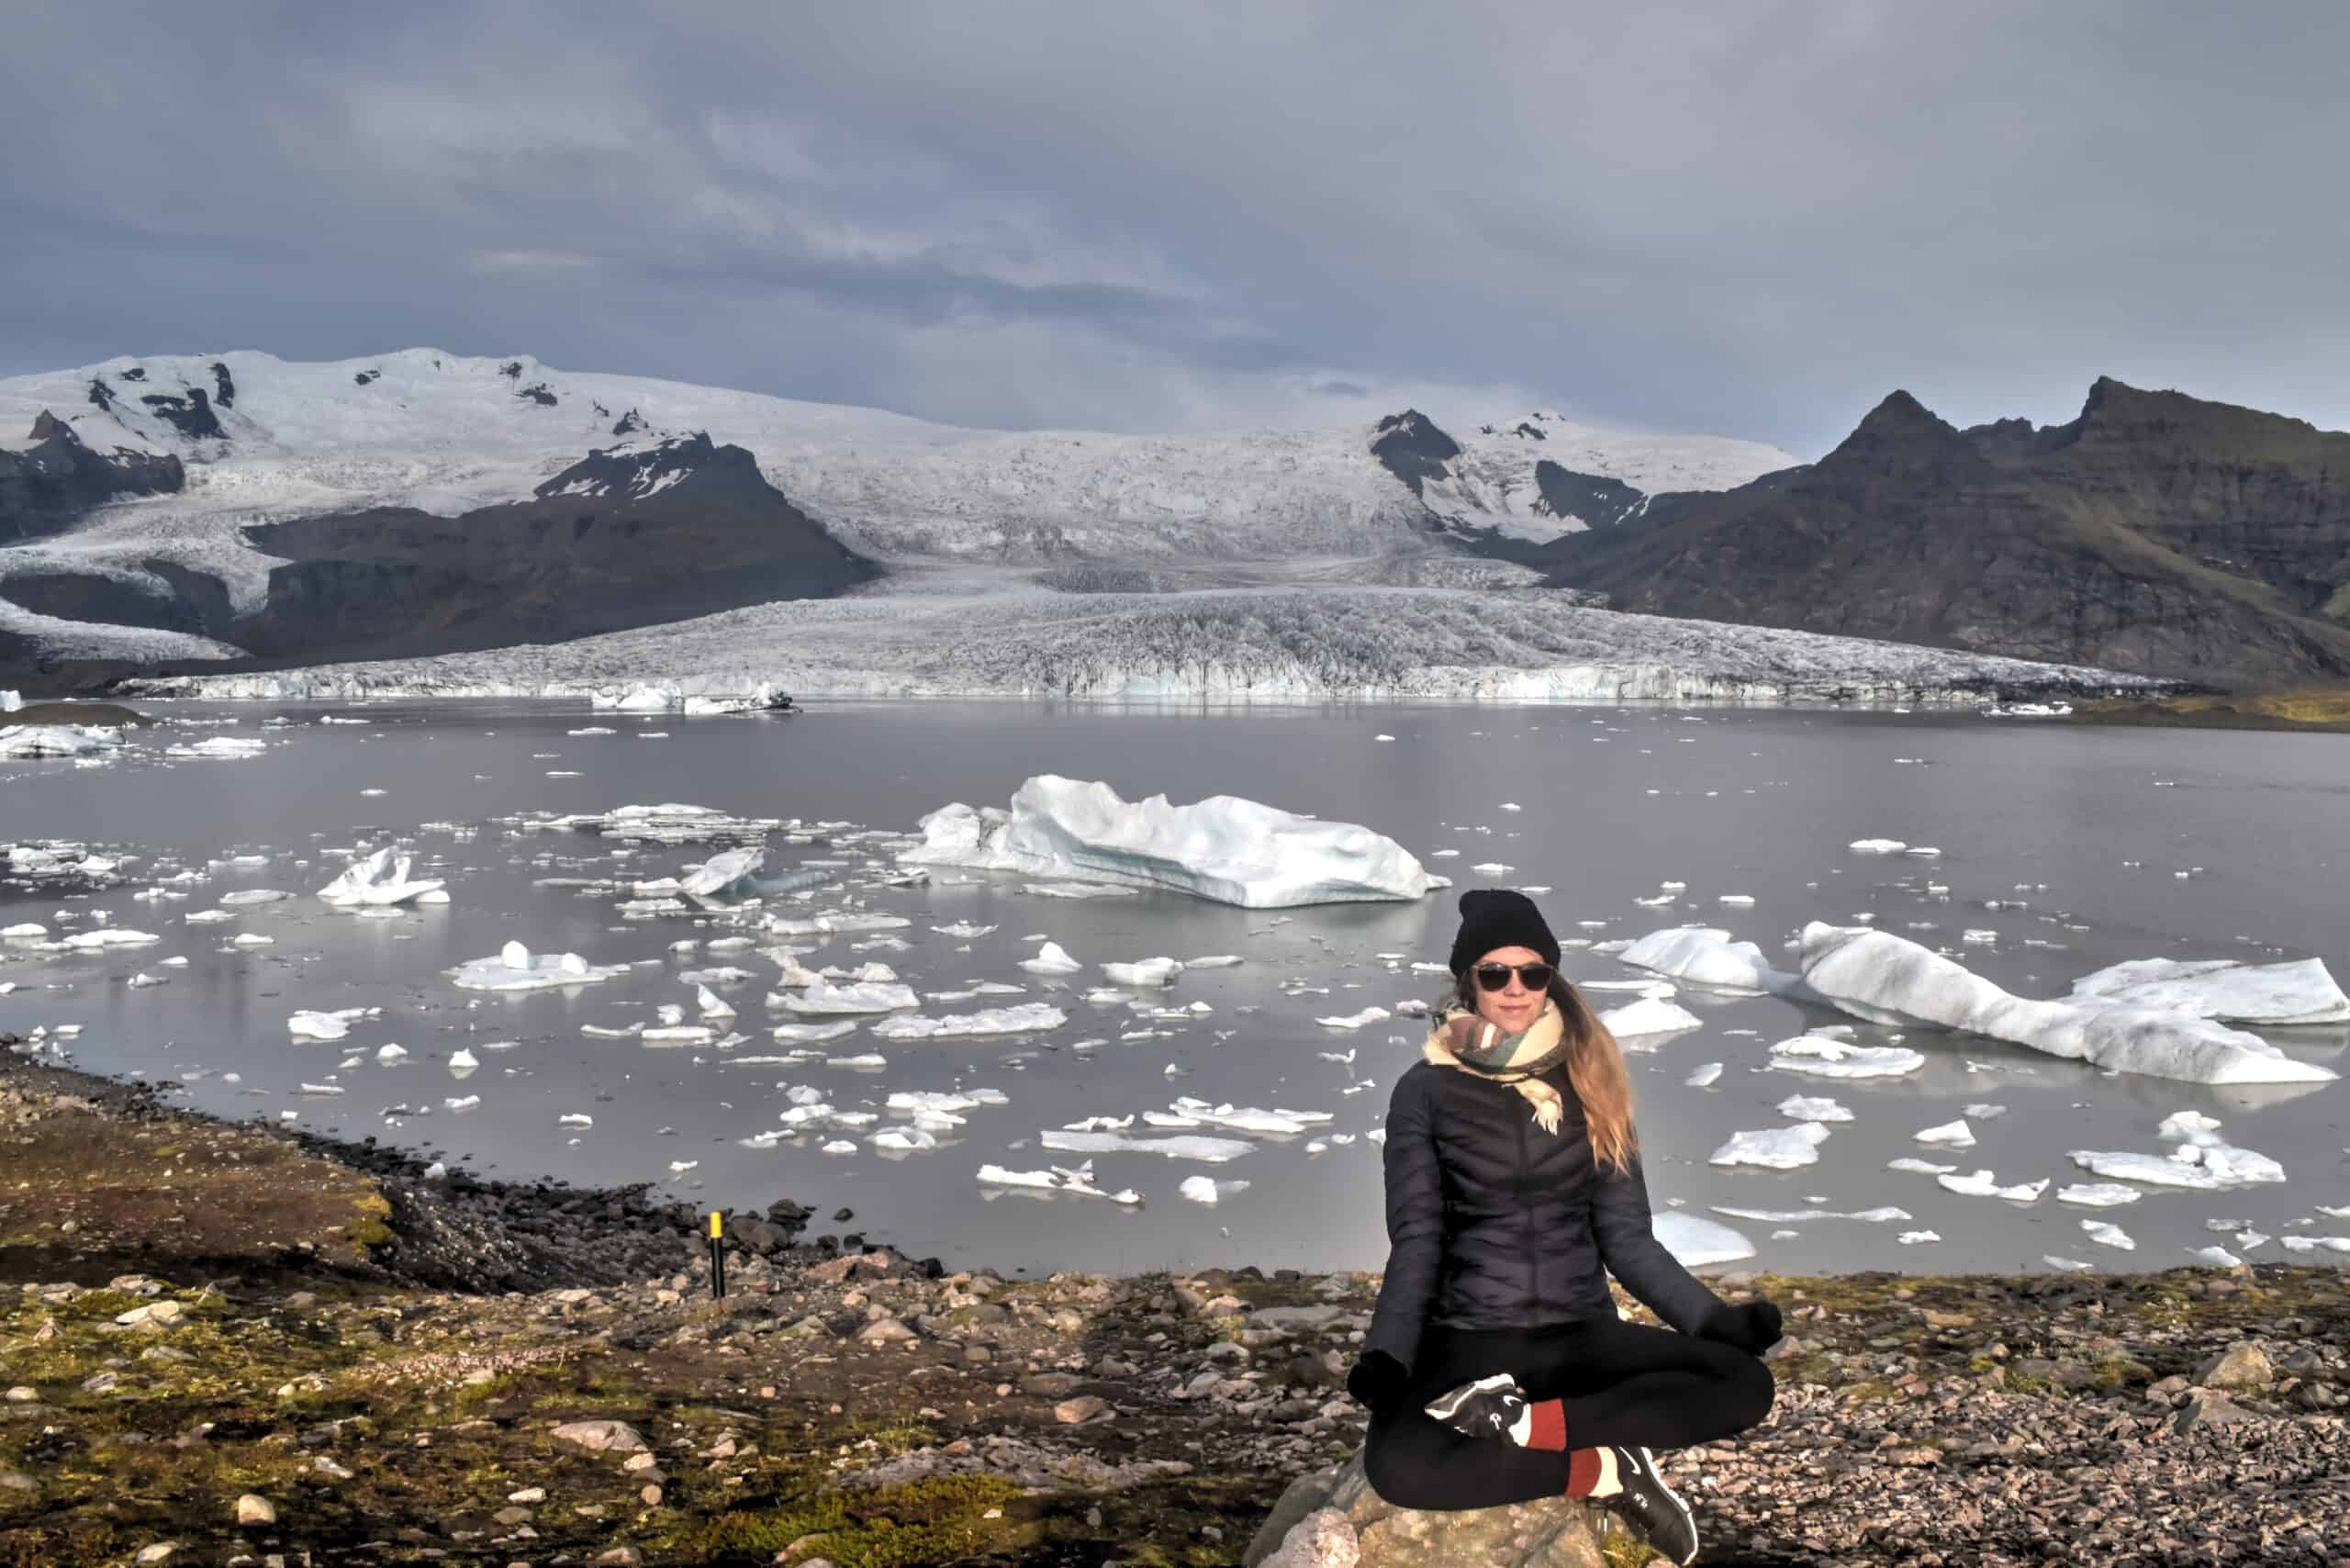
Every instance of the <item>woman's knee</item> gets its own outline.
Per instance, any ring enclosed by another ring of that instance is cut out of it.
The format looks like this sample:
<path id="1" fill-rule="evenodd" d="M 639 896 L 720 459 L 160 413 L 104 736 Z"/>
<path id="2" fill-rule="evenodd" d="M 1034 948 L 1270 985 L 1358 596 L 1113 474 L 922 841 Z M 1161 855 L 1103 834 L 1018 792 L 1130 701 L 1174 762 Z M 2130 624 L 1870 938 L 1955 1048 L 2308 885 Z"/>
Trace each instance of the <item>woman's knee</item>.
<path id="1" fill-rule="evenodd" d="M 1414 1439 L 1413 1423 L 1399 1419 L 1382 1427 L 1375 1426 L 1367 1435 L 1363 1453 L 1364 1477 L 1380 1498 L 1393 1506 L 1412 1509 L 1427 1509 L 1446 1507 L 1440 1490 L 1442 1475 L 1437 1454 Z"/>
<path id="2" fill-rule="evenodd" d="M 1761 1360 L 1741 1355 L 1739 1367 L 1729 1382 L 1729 1403 L 1734 1422 L 1733 1430 L 1741 1430 L 1760 1424 L 1767 1418 L 1775 1402 L 1776 1383 L 1769 1366 Z"/>

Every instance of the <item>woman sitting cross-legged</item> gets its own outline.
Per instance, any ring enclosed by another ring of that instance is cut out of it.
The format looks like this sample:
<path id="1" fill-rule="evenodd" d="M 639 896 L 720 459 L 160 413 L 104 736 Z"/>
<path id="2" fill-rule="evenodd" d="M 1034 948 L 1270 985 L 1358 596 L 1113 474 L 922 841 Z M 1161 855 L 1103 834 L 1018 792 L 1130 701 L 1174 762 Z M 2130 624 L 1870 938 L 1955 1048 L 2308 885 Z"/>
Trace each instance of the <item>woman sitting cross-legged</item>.
<path id="1" fill-rule="evenodd" d="M 1716 1440 L 1761 1423 L 1772 1408 L 1775 1383 L 1760 1355 L 1780 1338 L 1781 1312 L 1766 1300 L 1731 1306 L 1687 1271 L 1654 1238 L 1631 1114 L 1628 1076 L 1617 1041 L 1557 969 L 1561 949 L 1532 902 L 1514 890 L 1470 890 L 1460 900 L 1463 922 L 1449 964 L 1455 978 L 1417 1062 L 1393 1085 L 1383 1148 L 1386 1223 L 1392 1249 L 1371 1327 L 1347 1385 L 1371 1411 L 1363 1463 L 1379 1496 L 1398 1506 L 1451 1511 L 1558 1496 L 1600 1498 L 1657 1551 L 1685 1565 L 1698 1550 L 1693 1516 L 1662 1477 L 1651 1450 Z M 1621 1321 L 1607 1288 L 1608 1271 L 1671 1327 L 1659 1329 Z"/>

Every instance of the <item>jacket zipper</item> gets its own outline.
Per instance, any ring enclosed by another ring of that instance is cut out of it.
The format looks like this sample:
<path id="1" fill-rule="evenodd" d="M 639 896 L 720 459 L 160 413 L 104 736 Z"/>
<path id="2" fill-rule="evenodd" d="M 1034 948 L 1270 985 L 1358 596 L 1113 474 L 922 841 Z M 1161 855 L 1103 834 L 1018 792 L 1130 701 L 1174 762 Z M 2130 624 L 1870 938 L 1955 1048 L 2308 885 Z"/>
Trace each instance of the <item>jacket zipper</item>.
<path id="1" fill-rule="evenodd" d="M 1528 1292 L 1531 1302 L 1530 1317 L 1539 1321 L 1540 1308 L 1539 1283 L 1539 1263 L 1535 1249 L 1535 1229 L 1533 1206 L 1528 1192 L 1529 1169 L 1527 1119 L 1515 1115 L 1517 1147 L 1516 1190 L 1521 1211 L 1524 1249 L 1528 1267 Z"/>

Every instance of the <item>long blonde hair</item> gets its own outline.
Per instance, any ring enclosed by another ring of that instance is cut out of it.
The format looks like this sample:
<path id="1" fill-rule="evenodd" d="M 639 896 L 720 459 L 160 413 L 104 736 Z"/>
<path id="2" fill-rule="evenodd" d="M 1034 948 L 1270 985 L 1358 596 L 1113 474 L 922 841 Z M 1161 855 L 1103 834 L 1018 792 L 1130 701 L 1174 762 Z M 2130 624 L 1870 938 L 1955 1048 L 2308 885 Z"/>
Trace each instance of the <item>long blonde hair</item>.
<path id="1" fill-rule="evenodd" d="M 1569 1080 L 1583 1107 L 1595 1164 L 1612 1165 L 1622 1174 L 1639 1152 L 1628 1071 L 1618 1042 L 1572 982 L 1555 969 L 1547 993 L 1561 1013 L 1568 1048 L 1566 1065 Z M 1465 971 L 1434 1001 L 1433 1009 L 1439 1016 L 1449 1006 L 1476 1012 L 1476 993 L 1472 974 Z"/>

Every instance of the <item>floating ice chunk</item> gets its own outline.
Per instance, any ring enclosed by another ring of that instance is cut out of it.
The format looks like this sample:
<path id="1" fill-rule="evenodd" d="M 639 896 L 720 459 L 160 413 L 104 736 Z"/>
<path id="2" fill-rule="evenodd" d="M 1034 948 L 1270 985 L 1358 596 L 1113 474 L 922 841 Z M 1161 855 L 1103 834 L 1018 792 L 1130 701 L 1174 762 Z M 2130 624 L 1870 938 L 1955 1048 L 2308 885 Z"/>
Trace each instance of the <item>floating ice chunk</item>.
<path id="1" fill-rule="evenodd" d="M 1351 1015 L 1316 1017 L 1315 1023 L 1326 1027 L 1350 1029 L 1361 1027 L 1370 1024 L 1386 1020 L 1393 1016 L 1391 1010 L 1372 1004 Z"/>
<path id="2" fill-rule="evenodd" d="M 2053 1254 L 2042 1254 L 2042 1261 L 2053 1268 L 2066 1271 L 2082 1272 L 2094 1271 L 2094 1263 Z"/>
<path id="3" fill-rule="evenodd" d="M 669 1162 L 669 1170 L 673 1175 L 680 1175 L 698 1168 L 699 1160 L 674 1160 Z"/>
<path id="4" fill-rule="evenodd" d="M 1122 1151 L 1151 1152 L 1175 1159 L 1193 1159 L 1214 1163 L 1224 1163 L 1252 1151 L 1255 1146 L 1244 1140 L 1183 1134 L 1160 1137 L 1136 1137 L 1118 1132 L 1046 1129 L 1040 1135 L 1041 1147 L 1056 1152 L 1094 1153 Z"/>
<path id="5" fill-rule="evenodd" d="M 1132 962 L 1104 962 L 1101 966 L 1109 980 L 1115 984 L 1132 987 L 1162 987 L 1171 985 L 1185 968 L 1180 961 L 1163 956 Z"/>
<path id="6" fill-rule="evenodd" d="M 1083 966 L 1056 942 L 1046 941 L 1035 956 L 1020 961 L 1018 966 L 1035 974 L 1064 975 L 1080 972 Z"/>
<path id="7" fill-rule="evenodd" d="M 2214 1245 L 2197 1249 L 2188 1249 L 2191 1256 L 2208 1266 L 2228 1269 L 2244 1267 L 2243 1260 L 2221 1247 Z"/>
<path id="8" fill-rule="evenodd" d="M 1955 1171 L 1956 1166 L 1938 1163 L 1913 1157 L 1900 1157 L 1887 1162 L 1887 1169 L 1910 1172 L 1939 1175 Z"/>
<path id="9" fill-rule="evenodd" d="M 1825 1077 L 1851 1079 L 1900 1075 L 1923 1068 L 1924 1056 L 1906 1047 L 1862 1046 L 1829 1036 L 1811 1034 L 1775 1043 L 1770 1048 L 1771 1056 L 1766 1067 Z"/>
<path id="10" fill-rule="evenodd" d="M 1178 1188 L 1180 1195 L 1193 1202 L 1213 1205 L 1219 1202 L 1221 1192 L 1220 1185 L 1215 1179 L 1205 1175 L 1192 1175 L 1182 1180 Z M 1241 1182 L 1229 1184 L 1236 1188 L 1244 1187 L 1248 1183 Z"/>
<path id="11" fill-rule="evenodd" d="M 108 926 L 65 936 L 58 946 L 72 951 L 94 951 L 106 948 L 152 944 L 162 940 L 159 935 L 130 928 Z"/>
<path id="12" fill-rule="evenodd" d="M 1915 1245 L 1936 1242 L 1942 1239 L 1938 1233 L 1930 1229 L 1901 1232 L 1897 1238 L 1900 1245 Z"/>
<path id="13" fill-rule="evenodd" d="M 2320 958 L 2265 965 L 2250 965 L 2229 959 L 2184 961 L 2156 958 L 2121 963 L 2094 972 L 2074 982 L 2073 1001 L 2176 1012 L 2227 1023 L 2279 1025 L 2333 1023 L 2350 1020 L 2350 1001 Z"/>
<path id="14" fill-rule="evenodd" d="M 2083 1219 L 2079 1222 L 2082 1229 L 2092 1240 L 2103 1245 L 2124 1250 L 2134 1250 L 2137 1243 L 2118 1226 L 2108 1222 Z"/>
<path id="15" fill-rule="evenodd" d="M 1688 1075 L 1684 1081 L 1689 1087 L 1708 1088 L 1719 1079 L 1724 1068 L 1723 1062 L 1716 1061 L 1701 1065 Z"/>
<path id="16" fill-rule="evenodd" d="M 337 905 L 386 906 L 418 901 L 441 890 L 444 885 L 442 880 L 411 879 L 412 857 L 388 846 L 352 864 L 317 894 L 320 899 Z"/>
<path id="17" fill-rule="evenodd" d="M 19 940 L 36 939 L 47 936 L 49 928 L 38 923 L 28 922 L 15 924 L 0 929 L 0 939 Z"/>
<path id="18" fill-rule="evenodd" d="M 1211 955 L 1184 961 L 1185 969 L 1195 969 L 1233 967 L 1241 964 L 1244 958 L 1237 955 Z"/>
<path id="19" fill-rule="evenodd" d="M 1069 881 L 1032 882 L 1022 883 L 1022 891 L 1036 896 L 1076 900 L 1136 896 L 1140 890 L 1134 887 L 1107 883 Z"/>
<path id="20" fill-rule="evenodd" d="M 644 1028 L 639 1036 L 643 1044 L 651 1047 L 670 1047 L 712 1044 L 716 1037 L 714 1030 L 709 1025 L 658 1025 Z"/>
<path id="21" fill-rule="evenodd" d="M 683 705 L 683 697 L 674 689 L 647 685 L 623 689 L 603 688 L 590 691 L 591 710 L 599 711 L 645 712 L 665 712 Z"/>
<path id="22" fill-rule="evenodd" d="M 697 1005 L 701 1017 L 716 1020 L 731 1019 L 737 1015 L 734 1007 L 709 989 L 708 985 L 697 985 Z"/>
<path id="23" fill-rule="evenodd" d="M 1947 1174 L 1937 1177 L 1938 1183 L 1946 1190 L 1964 1195 L 1992 1196 L 2020 1203 L 2032 1202 L 2042 1194 L 2051 1183 L 2051 1179 L 2044 1178 L 2035 1182 L 2027 1182 L 2003 1187 L 1997 1184 L 1992 1171 L 1986 1169 L 1979 1169 L 1967 1175 Z"/>
<path id="24" fill-rule="evenodd" d="M 1788 1126 L 1737 1132 L 1709 1156 L 1709 1162 L 1718 1165 L 1749 1164 L 1776 1169 L 1792 1169 L 1815 1163 L 1818 1159 L 1817 1146 L 1830 1135 L 1830 1129 L 1817 1121 L 1807 1121 Z"/>
<path id="25" fill-rule="evenodd" d="M 763 847 L 752 846 L 725 851 L 711 857 L 681 880 L 679 890 L 688 897 L 712 899 L 733 890 L 765 866 L 766 851 Z"/>
<path id="26" fill-rule="evenodd" d="M 1669 1210 L 1652 1216 L 1651 1234 L 1685 1269 L 1754 1257 L 1756 1249 L 1747 1237 L 1733 1227 L 1684 1211 Z"/>
<path id="27" fill-rule="evenodd" d="M 786 995 L 783 1002 L 789 1011 L 805 1014 L 878 1014 L 921 1006 L 921 1000 L 911 988 L 901 984 L 859 982 L 840 986 L 832 985 L 820 978 L 800 995 Z"/>
<path id="28" fill-rule="evenodd" d="M 408 1053 L 405 1048 L 396 1044 L 386 1044 L 377 1048 L 376 1058 L 378 1062 L 386 1065 L 395 1064 L 407 1058 Z"/>
<path id="29" fill-rule="evenodd" d="M 2114 1182 L 2076 1183 L 2059 1189 L 2055 1195 L 2059 1201 L 2082 1206 L 2118 1206 L 2138 1201 L 2142 1194 L 2139 1189 Z"/>
<path id="30" fill-rule="evenodd" d="M 291 894 L 280 890 L 267 889 L 249 889 L 231 891 L 222 895 L 218 902 L 223 907 L 242 907 L 279 902 L 290 898 Z"/>
<path id="31" fill-rule="evenodd" d="M 299 1092 L 319 1095 L 340 1095 L 345 1092 L 342 1087 L 337 1085 L 303 1082 L 298 1085 Z"/>
<path id="32" fill-rule="evenodd" d="M 855 1032 L 858 1025 L 852 1018 L 822 1024 L 789 1024 L 776 1026 L 772 1031 L 772 1036 L 778 1044 L 810 1044 L 838 1038 Z"/>
<path id="33" fill-rule="evenodd" d="M 938 1147 L 938 1141 L 934 1132 L 916 1126 L 885 1128 L 868 1135 L 868 1142 L 876 1148 L 903 1151 L 917 1151 L 934 1149 Z"/>
<path id="34" fill-rule="evenodd" d="M 1967 1122 L 1963 1117 L 1952 1122 L 1923 1129 L 1913 1135 L 1914 1141 L 1961 1148 L 1972 1148 L 1976 1140 Z"/>
<path id="35" fill-rule="evenodd" d="M 2336 1253 L 2350 1254 L 2350 1237 L 2337 1237 L 2287 1236 L 2278 1238 L 2281 1245 L 2288 1250 L 2297 1253 L 2310 1253 L 2321 1249 Z"/>
<path id="36" fill-rule="evenodd" d="M 164 756 L 177 759 L 249 759 L 262 755 L 266 749 L 268 742 L 254 738 L 218 734 L 195 743 L 185 743 L 167 746 Z"/>
<path id="37" fill-rule="evenodd" d="M 829 1069 L 865 1070 L 881 1070 L 887 1067 L 887 1058 L 881 1054 L 869 1052 L 852 1056 L 841 1057 L 827 1056 L 822 1058 L 822 1065 Z"/>
<path id="38" fill-rule="evenodd" d="M 534 955 L 520 941 L 509 941 L 496 957 L 471 960 L 447 972 L 461 988 L 502 991 L 515 991 L 597 982 L 626 973 L 627 965 L 599 967 L 572 953 Z"/>
<path id="39" fill-rule="evenodd" d="M 343 1010 L 303 1010 L 296 1012 L 288 1020 L 288 1032 L 293 1038 L 323 1041 L 340 1040 L 347 1036 L 350 1024 L 380 1015 L 380 1008 L 356 1007 Z"/>
<path id="40" fill-rule="evenodd" d="M 901 862 L 961 865 L 1058 878 L 1087 877 L 1114 883 L 1167 888 L 1219 902 L 1257 908 L 1422 897 L 1433 885 L 1416 859 L 1393 840 L 1359 825 L 1324 822 L 1227 794 L 1178 808 L 1162 794 L 1129 804 L 1106 784 L 1040 774 L 1023 782 L 1006 810 L 952 804 L 921 818 L 923 843 L 898 853 Z"/>
<path id="41" fill-rule="evenodd" d="M 459 1097 L 448 1097 L 444 1099 L 444 1109 L 457 1114 L 476 1108 L 481 1103 L 481 1096 L 477 1094 Z"/>
<path id="42" fill-rule="evenodd" d="M 1850 842 L 1848 848 L 1854 852 L 1867 854 L 1888 854 L 1900 853 L 1908 847 L 1906 842 L 1888 838 L 1864 838 Z"/>
<path id="43" fill-rule="evenodd" d="M 448 1059 L 448 1066 L 452 1071 L 461 1077 L 477 1069 L 480 1064 L 478 1058 L 468 1048 L 459 1047 Z"/>
<path id="44" fill-rule="evenodd" d="M 1846 1219 L 1870 1223 L 1886 1223 L 1912 1218 L 1908 1212 L 1894 1206 L 1883 1206 L 1856 1211 L 1836 1211 L 1816 1208 L 1787 1210 L 1755 1209 L 1717 1204 L 1711 1206 L 1714 1212 L 1732 1216 L 1776 1224 L 1806 1223 L 1826 1219 Z"/>
<path id="45" fill-rule="evenodd" d="M 2016 997 L 1949 959 L 1893 934 L 1866 927 L 1835 927 L 1814 922 L 1801 933 L 1805 980 L 1813 990 L 1851 1013 L 1875 1022 L 1925 1024 L 1975 1033 L 2053 1055 L 2113 1069 L 2202 1082 L 2225 1083 L 2323 1081 L 2337 1077 L 2331 1070 L 2290 1058 L 2264 1039 L 2188 1014 L 2074 1002 L 2040 1002 Z"/>
<path id="46" fill-rule="evenodd" d="M 1645 1036 L 1663 1036 L 1703 1027 L 1701 1019 L 1673 1002 L 1645 997 L 1639 1001 L 1599 1013 L 1599 1019 L 1619 1040 Z"/>
<path id="47" fill-rule="evenodd" d="M 1792 1095 L 1778 1103 L 1776 1111 L 1792 1121 L 1848 1122 L 1855 1119 L 1852 1111 L 1832 1098 Z"/>
<path id="48" fill-rule="evenodd" d="M 898 1014 L 871 1025 L 872 1034 L 887 1039 L 915 1039 L 961 1037 L 1041 1031 L 1058 1027 L 1068 1021 L 1065 1013 L 1049 1003 L 1032 1002 L 934 1018 L 916 1014 Z"/>
<path id="49" fill-rule="evenodd" d="M 887 931 L 909 927 L 912 923 L 909 918 L 881 913 L 847 911 L 829 911 L 807 918 L 768 914 L 764 923 L 767 930 L 778 935 L 834 935 L 870 931 Z"/>

